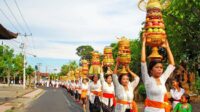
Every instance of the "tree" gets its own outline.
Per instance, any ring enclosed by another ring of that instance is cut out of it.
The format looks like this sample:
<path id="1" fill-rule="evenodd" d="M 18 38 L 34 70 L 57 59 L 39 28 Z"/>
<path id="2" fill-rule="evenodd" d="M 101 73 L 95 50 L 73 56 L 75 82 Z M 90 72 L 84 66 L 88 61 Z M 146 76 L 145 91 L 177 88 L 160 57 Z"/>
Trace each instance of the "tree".
<path id="1" fill-rule="evenodd" d="M 198 58 L 200 55 L 200 42 L 199 44 L 200 38 L 200 12 L 200 1 L 196 0 L 192 0 L 188 1 L 189 0 L 182 0 L 180 3 L 180 0 L 171 0 L 170 6 L 166 9 L 163 12 L 163 16 L 165 23 L 167 33 L 169 41 L 170 41 L 170 45 L 172 49 L 176 62 L 178 63 L 183 60 L 185 60 L 189 63 L 187 64 L 190 70 L 191 69 L 192 69 L 198 60 Z"/>
<path id="2" fill-rule="evenodd" d="M 79 46 L 76 50 L 77 51 L 76 54 L 82 58 L 80 59 L 85 59 L 90 60 L 92 56 L 91 57 L 91 52 L 95 50 L 91 47 L 93 46 L 87 45 L 81 45 L 83 46 Z"/>
<path id="3" fill-rule="evenodd" d="M 7 83 L 9 87 L 10 85 L 10 81 L 11 73 L 13 68 L 13 64 L 14 50 L 9 48 L 8 46 L 2 46 L 0 49 L 1 49 L 1 53 L 0 64 L 1 69 L 4 79 L 6 78 L 4 76 L 8 77 L 7 78 Z"/>
<path id="4" fill-rule="evenodd" d="M 69 64 L 65 65 L 62 66 L 61 69 L 60 75 L 63 76 L 67 75 L 68 72 L 72 70 L 76 70 L 74 69 L 78 68 L 78 63 L 77 65 L 76 61 L 70 61 Z"/>
<path id="5" fill-rule="evenodd" d="M 31 83 L 31 80 L 33 76 L 34 71 L 35 71 L 33 67 L 30 65 L 29 64 L 27 68 L 26 67 L 26 72 L 27 78 L 29 83 L 28 83 L 30 87 Z"/>
<path id="6" fill-rule="evenodd" d="M 61 75 L 62 76 L 64 76 L 69 72 L 70 68 L 69 70 L 69 65 L 63 65 L 61 68 L 60 76 Z"/>
<path id="7" fill-rule="evenodd" d="M 70 61 L 69 66 L 70 70 L 76 70 L 74 69 L 78 68 L 78 63 L 77 65 L 76 61 Z"/>
<path id="8" fill-rule="evenodd" d="M 21 77 L 21 76 L 23 73 L 23 56 L 20 52 L 20 54 L 17 54 L 14 58 L 13 65 L 14 63 L 13 71 L 12 72 L 14 73 L 12 73 L 14 77 L 14 85 L 15 83 L 15 78 L 17 77 Z"/>

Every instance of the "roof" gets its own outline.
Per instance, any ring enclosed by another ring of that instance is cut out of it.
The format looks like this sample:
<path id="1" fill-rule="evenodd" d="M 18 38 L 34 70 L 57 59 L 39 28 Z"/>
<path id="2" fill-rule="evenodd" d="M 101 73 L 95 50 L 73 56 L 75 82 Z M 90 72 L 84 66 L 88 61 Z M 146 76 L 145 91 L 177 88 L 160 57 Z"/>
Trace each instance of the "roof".
<path id="1" fill-rule="evenodd" d="M 14 33 L 8 30 L 1 24 L 0 25 L 0 39 L 8 39 L 6 40 L 17 38 L 18 34 L 19 33 Z"/>
<path id="2" fill-rule="evenodd" d="M 45 77 L 48 77 L 49 75 L 49 73 L 44 73 L 37 71 L 37 75 Z"/>

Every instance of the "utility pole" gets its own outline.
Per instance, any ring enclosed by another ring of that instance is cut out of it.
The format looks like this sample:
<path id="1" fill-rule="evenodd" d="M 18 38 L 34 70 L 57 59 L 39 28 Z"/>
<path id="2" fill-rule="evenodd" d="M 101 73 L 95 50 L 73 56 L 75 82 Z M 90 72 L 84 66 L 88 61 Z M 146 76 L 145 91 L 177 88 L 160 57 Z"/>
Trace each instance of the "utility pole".
<path id="1" fill-rule="evenodd" d="M 23 57 L 24 55 L 23 66 L 23 88 L 26 89 L 26 47 L 25 40 L 23 44 L 22 42 L 20 48 L 22 49 Z M 26 33 L 23 35 L 20 36 L 24 36 L 26 38 L 28 36 L 32 36 L 32 34 L 28 35 Z"/>
<path id="2" fill-rule="evenodd" d="M 22 49 L 22 53 L 24 57 L 23 60 L 23 87 L 25 90 L 26 86 L 26 58 L 25 47 L 25 43 L 21 43 L 20 48 Z"/>
<path id="3" fill-rule="evenodd" d="M 34 88 L 37 88 L 37 75 L 38 67 L 39 66 L 35 65 L 35 72 L 34 81 L 35 85 L 34 83 Z"/>
<path id="4" fill-rule="evenodd" d="M 42 64 L 43 63 L 39 63 L 36 65 L 38 65 L 39 77 L 37 73 L 37 80 L 39 83 L 41 79 L 40 72 Z"/>

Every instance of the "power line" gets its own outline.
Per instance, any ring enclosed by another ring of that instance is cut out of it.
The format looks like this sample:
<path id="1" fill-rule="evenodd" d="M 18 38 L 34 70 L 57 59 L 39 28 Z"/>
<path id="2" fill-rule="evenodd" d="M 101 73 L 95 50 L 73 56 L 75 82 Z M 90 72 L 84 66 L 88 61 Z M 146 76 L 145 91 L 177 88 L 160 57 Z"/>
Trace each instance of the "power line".
<path id="1" fill-rule="evenodd" d="M 7 42 L 5 43 L 4 44 L 14 49 L 14 51 L 18 51 L 19 47 L 20 46 L 13 43 L 12 44 L 10 40 L 7 44 Z"/>
<path id="2" fill-rule="evenodd" d="M 10 40 L 20 44 L 22 42 L 17 41 L 17 40 L 12 39 Z"/>
<path id="3" fill-rule="evenodd" d="M 14 29 L 19 33 L 19 29 L 18 31 L 17 27 L 15 27 L 15 26 L 5 13 L 4 13 L 2 9 L 0 7 L 0 10 L 3 15 L 9 22 Z"/>
<path id="4" fill-rule="evenodd" d="M 26 21 L 23 16 L 18 4 L 16 0 L 14 0 L 15 4 L 16 5 L 19 12 L 24 23 L 29 32 L 30 34 L 31 32 L 31 31 Z"/>
<path id="5" fill-rule="evenodd" d="M 15 16 L 11 9 L 6 1 L 7 0 L 4 0 L 4 2 L 8 9 L 11 14 L 15 20 L 16 22 L 19 26 L 22 31 L 25 31 L 21 25 L 20 26 L 19 22 Z"/>

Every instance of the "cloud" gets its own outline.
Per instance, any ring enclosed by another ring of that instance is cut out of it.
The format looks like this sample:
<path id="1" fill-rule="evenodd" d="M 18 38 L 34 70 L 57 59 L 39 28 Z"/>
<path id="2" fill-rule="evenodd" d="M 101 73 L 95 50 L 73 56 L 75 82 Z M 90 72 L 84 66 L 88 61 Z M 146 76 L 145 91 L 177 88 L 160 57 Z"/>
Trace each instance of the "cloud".
<path id="1" fill-rule="evenodd" d="M 76 54 L 76 48 L 81 45 L 86 44 L 92 45 L 95 49 L 102 52 L 104 47 L 108 45 L 113 42 L 117 42 L 117 37 L 125 36 L 132 39 L 134 38 L 138 38 L 138 34 L 141 28 L 141 24 L 145 19 L 145 14 L 137 8 L 137 2 L 139 1 L 133 0 L 58 0 L 20 0 L 18 2 L 23 13 L 23 14 L 27 21 L 34 36 L 27 38 L 32 39 L 27 42 L 28 47 L 27 51 L 34 53 L 39 57 L 55 58 L 66 59 L 76 59 L 80 58 Z M 5 19 L 1 19 L 11 30 L 15 30 L 10 27 Z M 14 9 L 17 7 L 9 0 L 9 5 Z M 17 17 L 20 18 L 17 10 L 14 10 L 13 10 Z M 17 41 L 25 41 L 20 39 L 24 37 L 20 37 Z M 7 10 L 5 6 L 1 5 L 4 10 Z M 30 46 L 34 46 L 31 44 L 34 44 L 35 48 Z M 1 0 L 0 3 L 4 4 Z"/>

